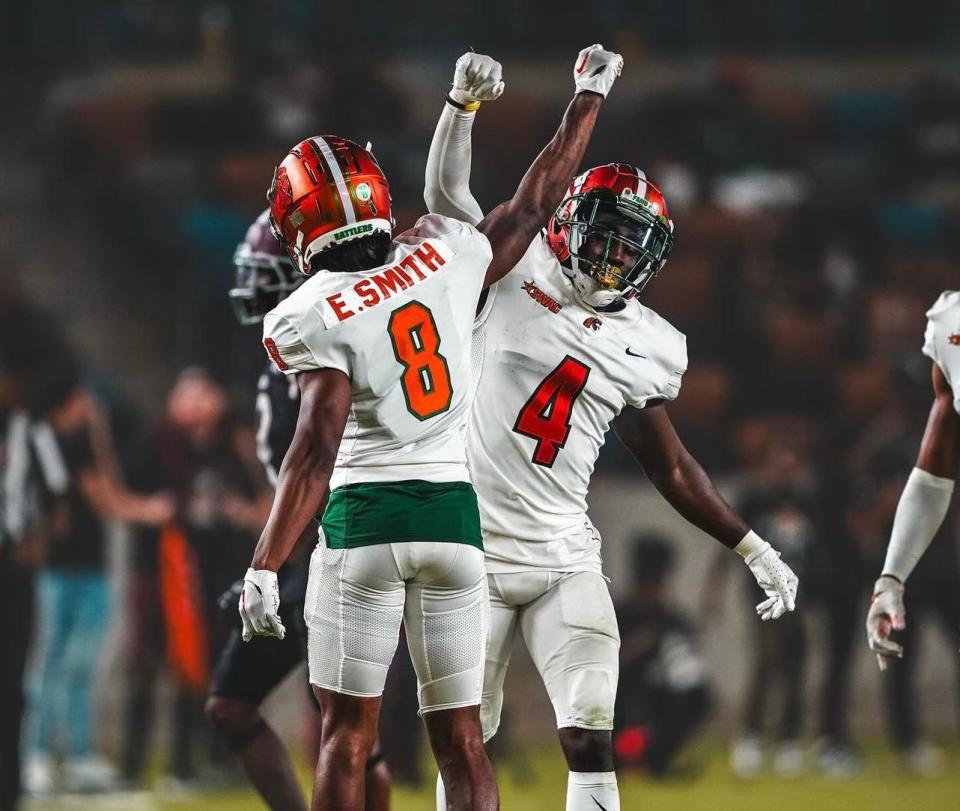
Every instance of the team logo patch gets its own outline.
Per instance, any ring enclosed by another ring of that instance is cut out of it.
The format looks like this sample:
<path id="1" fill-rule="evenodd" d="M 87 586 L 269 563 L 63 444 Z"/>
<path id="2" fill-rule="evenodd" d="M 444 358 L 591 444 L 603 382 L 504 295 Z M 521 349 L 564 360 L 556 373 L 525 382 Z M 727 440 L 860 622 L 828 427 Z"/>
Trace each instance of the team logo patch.
<path id="1" fill-rule="evenodd" d="M 263 343 L 266 350 L 271 359 L 277 367 L 279 371 L 283 372 L 289 369 L 288 365 L 283 359 L 275 342 L 272 338 L 265 338 Z"/>
<path id="2" fill-rule="evenodd" d="M 521 288 L 536 302 L 553 313 L 557 313 L 562 309 L 562 305 L 550 296 L 541 290 L 531 281 L 524 281 Z"/>
<path id="3" fill-rule="evenodd" d="M 356 186 L 356 197 L 362 202 L 366 202 L 370 200 L 372 196 L 372 191 L 370 186 L 367 182 L 362 182 Z"/>
<path id="4" fill-rule="evenodd" d="M 948 340 L 950 344 L 956 346 L 960 346 L 960 333 L 955 333 L 949 336 Z"/>
<path id="5" fill-rule="evenodd" d="M 599 330 L 602 324 L 601 320 L 592 316 L 585 319 L 582 325 L 595 331 Z"/>
<path id="6" fill-rule="evenodd" d="M 272 197 L 272 209 L 283 211 L 292 204 L 292 185 L 285 167 L 281 166 L 276 170 L 271 187 L 268 193 L 268 197 Z"/>

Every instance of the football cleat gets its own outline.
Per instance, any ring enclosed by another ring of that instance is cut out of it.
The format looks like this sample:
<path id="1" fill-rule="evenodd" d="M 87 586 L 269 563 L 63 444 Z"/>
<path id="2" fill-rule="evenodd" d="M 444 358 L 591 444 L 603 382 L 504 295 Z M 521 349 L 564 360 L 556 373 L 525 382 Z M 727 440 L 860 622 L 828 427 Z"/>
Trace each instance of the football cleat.
<path id="1" fill-rule="evenodd" d="M 335 136 L 314 136 L 294 146 L 276 170 L 267 195 L 272 227 L 300 272 L 308 276 L 313 270 L 311 262 L 316 255 L 325 249 L 380 232 L 390 235 L 394 226 L 388 182 L 376 159 L 370 151 L 349 140 Z"/>

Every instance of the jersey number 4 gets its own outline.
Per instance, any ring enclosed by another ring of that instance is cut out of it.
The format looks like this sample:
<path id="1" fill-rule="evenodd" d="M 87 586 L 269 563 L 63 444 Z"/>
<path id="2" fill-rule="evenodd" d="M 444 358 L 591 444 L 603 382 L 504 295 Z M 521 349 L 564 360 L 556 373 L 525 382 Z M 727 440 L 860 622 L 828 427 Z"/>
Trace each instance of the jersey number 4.
<path id="1" fill-rule="evenodd" d="M 573 405 L 585 387 L 591 368 L 568 355 L 539 385 L 520 411 L 513 430 L 538 441 L 532 459 L 535 464 L 546 467 L 552 467 L 560 450 L 564 447 L 570 432 Z"/>
<path id="2" fill-rule="evenodd" d="M 435 416 L 449 409 L 452 398 L 452 388 L 446 359 L 438 350 L 441 342 L 432 313 L 429 308 L 414 300 L 392 312 L 388 324 L 388 330 L 396 359 L 403 367 L 401 384 L 408 410 L 421 421 Z"/>

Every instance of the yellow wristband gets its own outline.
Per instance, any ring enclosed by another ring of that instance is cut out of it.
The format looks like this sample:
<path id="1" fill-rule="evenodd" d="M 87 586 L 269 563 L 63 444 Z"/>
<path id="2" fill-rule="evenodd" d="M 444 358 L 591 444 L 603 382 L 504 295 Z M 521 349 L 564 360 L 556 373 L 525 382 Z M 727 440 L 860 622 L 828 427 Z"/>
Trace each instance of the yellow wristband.
<path id="1" fill-rule="evenodd" d="M 465 103 L 461 103 L 455 100 L 450 95 L 446 95 L 446 102 L 460 110 L 468 112 L 475 112 L 481 105 L 481 101 L 476 101 Z"/>

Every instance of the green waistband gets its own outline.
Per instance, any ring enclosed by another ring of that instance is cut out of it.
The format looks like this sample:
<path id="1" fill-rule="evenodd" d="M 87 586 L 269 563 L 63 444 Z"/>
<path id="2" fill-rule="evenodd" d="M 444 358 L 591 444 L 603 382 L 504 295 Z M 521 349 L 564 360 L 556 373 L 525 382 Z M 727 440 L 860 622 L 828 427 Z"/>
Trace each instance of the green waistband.
<path id="1" fill-rule="evenodd" d="M 377 483 L 369 482 L 345 485 L 332 491 L 321 522 L 328 548 L 349 548 L 380 544 L 415 541 L 463 543 L 483 549 L 476 494 L 471 484 L 466 482 L 432 482 L 421 480 L 407 480 L 395 482 Z"/>

